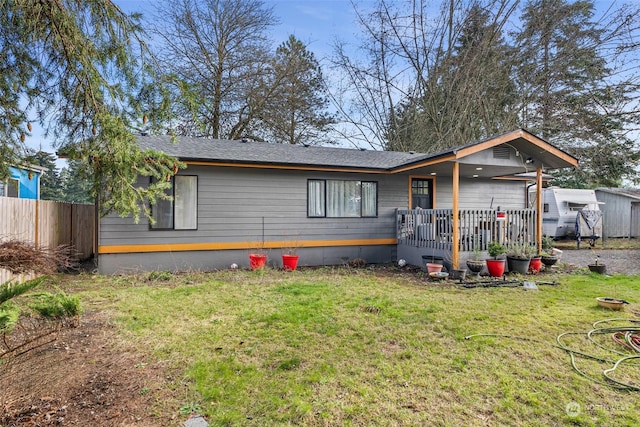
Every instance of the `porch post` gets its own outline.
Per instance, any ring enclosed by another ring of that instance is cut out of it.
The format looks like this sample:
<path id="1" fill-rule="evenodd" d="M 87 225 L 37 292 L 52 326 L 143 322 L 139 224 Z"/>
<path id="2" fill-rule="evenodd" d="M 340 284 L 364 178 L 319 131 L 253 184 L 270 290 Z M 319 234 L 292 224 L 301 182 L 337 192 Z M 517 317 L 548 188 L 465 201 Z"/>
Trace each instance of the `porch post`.
<path id="1" fill-rule="evenodd" d="M 452 217 L 452 268 L 457 269 L 459 266 L 459 215 L 459 165 L 458 161 L 453 163 L 452 186 L 453 190 Z"/>
<path id="2" fill-rule="evenodd" d="M 536 221 L 536 242 L 538 254 L 540 254 L 542 250 L 541 242 L 542 242 L 543 211 L 542 190 L 542 168 L 538 167 L 536 171 L 536 212 L 537 216 Z"/>

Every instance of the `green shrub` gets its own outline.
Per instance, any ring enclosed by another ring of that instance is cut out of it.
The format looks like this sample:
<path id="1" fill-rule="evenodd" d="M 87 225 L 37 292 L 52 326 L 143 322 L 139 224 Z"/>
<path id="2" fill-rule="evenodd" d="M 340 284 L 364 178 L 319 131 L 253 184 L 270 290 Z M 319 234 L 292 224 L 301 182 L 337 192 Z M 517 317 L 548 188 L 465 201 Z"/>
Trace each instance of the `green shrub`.
<path id="1" fill-rule="evenodd" d="M 12 331 L 17 323 L 20 315 L 20 310 L 18 306 L 12 303 L 4 303 L 0 308 L 0 333 L 8 333 Z"/>
<path id="2" fill-rule="evenodd" d="M 497 241 L 491 241 L 488 245 L 488 252 L 490 256 L 494 259 L 503 254 L 506 252 L 506 248 L 504 245 Z"/>
<path id="3" fill-rule="evenodd" d="M 2 284 L 0 284 L 0 307 L 6 302 L 15 297 L 21 295 L 37 286 L 42 283 L 46 276 L 43 276 L 38 278 L 21 283 L 14 283 L 13 281 L 9 281 Z"/>
<path id="4" fill-rule="evenodd" d="M 29 304 L 30 308 L 31 308 L 43 317 L 52 318 L 58 318 L 78 316 L 81 312 L 80 301 L 77 296 L 70 296 L 61 291 L 56 294 L 46 293 L 42 293 L 35 295 L 35 300 Z"/>

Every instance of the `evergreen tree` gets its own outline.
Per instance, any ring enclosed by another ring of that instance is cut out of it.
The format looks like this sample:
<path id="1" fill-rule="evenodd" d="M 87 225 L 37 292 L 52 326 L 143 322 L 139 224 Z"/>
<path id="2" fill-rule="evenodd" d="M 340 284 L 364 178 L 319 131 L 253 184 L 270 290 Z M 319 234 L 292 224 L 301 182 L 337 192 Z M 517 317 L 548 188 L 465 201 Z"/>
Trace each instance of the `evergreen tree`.
<path id="1" fill-rule="evenodd" d="M 80 0 L 34 1 L 5 0 L 0 3 L 0 177 L 7 174 L 7 165 L 22 157 L 24 136 L 30 129 L 28 114 L 34 113 L 48 135 L 54 137 L 56 146 L 73 158 L 81 160 L 92 176 L 91 194 L 100 195 L 101 215 L 114 210 L 123 215 L 149 214 L 146 201 L 164 196 L 167 180 L 163 178 L 174 173 L 176 160 L 160 153 L 141 152 L 132 132 L 146 111 L 154 111 L 162 118 L 161 110 L 140 102 L 154 98 L 149 96 L 139 97 L 145 87 L 155 87 L 147 67 L 147 56 L 137 16 L 128 17 L 110 0 Z M 141 188 L 134 184 L 139 174 L 158 178 L 149 188 Z"/>
<path id="2" fill-rule="evenodd" d="M 625 179 L 640 182 L 637 168 L 640 157 L 637 132 L 640 121 L 640 54 L 640 7 L 631 3 L 600 10 L 596 20 L 593 1 L 532 0 L 523 5 L 511 0 L 449 0 L 442 3 L 441 13 L 434 19 L 430 4 L 421 0 L 408 0 L 400 5 L 392 1 L 380 0 L 372 13 L 357 15 L 365 37 L 356 59 L 339 44 L 334 62 L 342 71 L 346 81 L 341 91 L 334 91 L 333 97 L 352 132 L 345 135 L 355 144 L 367 143 L 375 148 L 432 152 L 519 127 L 527 128 L 580 159 L 580 169 L 560 173 L 558 182 L 582 186 L 619 185 Z M 522 12 L 517 29 L 509 26 L 518 10 Z"/>
<path id="3" fill-rule="evenodd" d="M 516 37 L 517 47 L 517 65 L 516 80 L 521 98 L 519 112 L 522 125 L 579 158 L 581 162 L 579 169 L 560 173 L 558 183 L 575 187 L 618 186 L 624 177 L 634 179 L 637 175 L 635 168 L 640 158 L 639 148 L 629 136 L 630 126 L 637 127 L 638 115 L 627 109 L 629 92 L 637 89 L 634 75 L 620 76 L 607 64 L 607 60 L 615 63 L 617 57 L 627 49 L 620 37 L 630 29 L 615 22 L 606 23 L 593 21 L 595 6 L 590 0 L 571 2 L 564 0 L 532 0 L 526 4 L 522 17 L 523 27 Z M 617 53 L 607 58 L 603 56 L 608 45 L 616 46 Z M 638 14 L 626 16 L 629 23 L 637 22 Z"/>
<path id="4" fill-rule="evenodd" d="M 71 159 L 68 163 L 67 167 L 63 168 L 60 174 L 64 196 L 63 200 L 72 203 L 81 203 L 90 204 L 94 203 L 94 199 L 91 193 L 91 181 L 90 177 L 85 176 L 82 167 L 82 163 Z"/>
<path id="5" fill-rule="evenodd" d="M 28 164 L 34 164 L 48 169 L 40 176 L 40 198 L 44 200 L 63 201 L 63 191 L 58 168 L 53 154 L 43 151 L 39 151 L 29 155 L 25 160 Z"/>
<path id="6" fill-rule="evenodd" d="M 390 117 L 387 149 L 400 150 L 412 149 L 427 152 L 437 151 L 501 132 L 513 129 L 518 122 L 513 108 L 515 89 L 511 79 L 510 48 L 503 39 L 501 18 L 492 16 L 489 10 L 475 4 L 462 14 L 460 28 L 449 28 L 454 43 L 446 48 L 429 69 L 425 81 L 419 80 L 414 92 L 420 96 L 411 96 L 397 107 Z"/>
<path id="7" fill-rule="evenodd" d="M 326 110 L 329 103 L 327 92 L 321 69 L 312 52 L 308 51 L 305 45 L 292 35 L 277 48 L 274 60 L 272 80 L 267 82 L 268 89 L 271 93 L 270 100 L 262 117 L 262 121 L 274 142 L 279 142 L 291 144 L 310 144 L 328 142 L 326 135 L 328 128 L 335 120 Z"/>

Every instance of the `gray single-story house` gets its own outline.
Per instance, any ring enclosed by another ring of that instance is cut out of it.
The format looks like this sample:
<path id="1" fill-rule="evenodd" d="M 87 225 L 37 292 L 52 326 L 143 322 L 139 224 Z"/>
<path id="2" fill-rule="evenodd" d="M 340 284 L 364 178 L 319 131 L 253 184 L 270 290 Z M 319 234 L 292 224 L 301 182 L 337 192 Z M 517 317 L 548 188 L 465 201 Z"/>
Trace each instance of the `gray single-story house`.
<path id="1" fill-rule="evenodd" d="M 599 207 L 603 214 L 603 236 L 612 238 L 621 237 L 630 237 L 635 238 L 640 237 L 640 189 L 611 188 L 597 188 L 595 191 L 597 200 L 601 203 Z"/>
<path id="2" fill-rule="evenodd" d="M 175 143 L 167 136 L 142 136 L 138 138 L 141 148 L 158 150 L 177 157 L 188 166 L 172 178 L 172 202 L 163 201 L 151 207 L 156 223 L 111 215 L 100 219 L 98 229 L 98 264 L 101 274 L 156 270 L 209 270 L 227 268 L 233 263 L 247 267 L 249 252 L 266 250 L 271 266 L 280 266 L 280 254 L 293 245 L 297 250 L 301 266 L 338 265 L 357 259 L 370 263 L 389 263 L 401 257 L 416 265 L 421 263 L 420 255 L 440 253 L 457 265 L 463 255 L 477 247 L 484 250 L 489 239 L 540 241 L 540 216 L 527 206 L 529 185 L 536 184 L 541 188 L 543 171 L 577 166 L 575 158 L 531 133 L 521 129 L 437 153 L 395 152 L 179 137 Z M 150 177 L 140 177 L 140 185 L 148 184 Z"/>

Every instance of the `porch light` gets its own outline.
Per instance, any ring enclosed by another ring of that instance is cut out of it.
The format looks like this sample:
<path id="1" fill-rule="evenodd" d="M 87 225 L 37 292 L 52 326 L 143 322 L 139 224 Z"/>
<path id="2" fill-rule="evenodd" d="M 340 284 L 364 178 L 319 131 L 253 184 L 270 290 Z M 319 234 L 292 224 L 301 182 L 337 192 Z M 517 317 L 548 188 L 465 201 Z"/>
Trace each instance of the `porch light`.
<path id="1" fill-rule="evenodd" d="M 472 175 L 473 178 L 476 178 L 480 176 L 477 174 Z"/>
<path id="2" fill-rule="evenodd" d="M 430 175 L 432 176 L 434 176 L 438 173 L 434 172 L 431 172 Z"/>
<path id="3" fill-rule="evenodd" d="M 483 170 L 483 167 L 476 167 L 476 170 L 479 171 Z"/>

